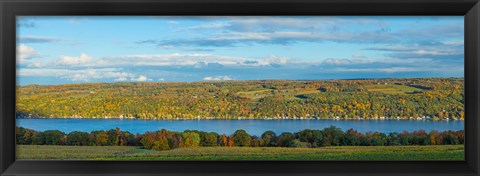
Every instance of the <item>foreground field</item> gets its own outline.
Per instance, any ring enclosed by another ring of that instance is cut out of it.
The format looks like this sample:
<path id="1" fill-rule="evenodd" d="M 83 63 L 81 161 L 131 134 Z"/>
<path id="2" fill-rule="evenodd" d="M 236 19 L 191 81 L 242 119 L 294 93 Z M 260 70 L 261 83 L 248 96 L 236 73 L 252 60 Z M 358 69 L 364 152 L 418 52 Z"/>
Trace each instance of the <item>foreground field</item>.
<path id="1" fill-rule="evenodd" d="M 418 146 L 349 146 L 333 147 L 311 148 L 265 148 L 241 147 L 211 147 L 185 148 L 163 151 L 146 150 L 139 147 L 127 146 L 59 146 L 37 145 L 17 145 L 17 159 L 24 159 L 85 160 L 464 160 L 464 145 L 458 145 Z"/>

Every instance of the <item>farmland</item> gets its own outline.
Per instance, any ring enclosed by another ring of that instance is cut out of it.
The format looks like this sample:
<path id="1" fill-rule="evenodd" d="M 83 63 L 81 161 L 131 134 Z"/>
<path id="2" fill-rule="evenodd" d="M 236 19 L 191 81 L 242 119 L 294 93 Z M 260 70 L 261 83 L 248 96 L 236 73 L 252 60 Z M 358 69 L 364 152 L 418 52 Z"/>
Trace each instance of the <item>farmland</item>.
<path id="1" fill-rule="evenodd" d="M 366 85 L 365 88 L 370 92 L 378 92 L 388 94 L 409 94 L 420 93 L 424 91 L 424 89 L 422 89 L 414 87 L 402 85 L 392 84 L 375 84 L 371 85 Z"/>
<path id="2" fill-rule="evenodd" d="M 208 147 L 184 148 L 165 151 L 161 151 L 149 150 L 134 146 L 62 146 L 40 145 L 17 145 L 17 159 L 31 159 L 35 160 L 39 159 L 56 160 L 464 160 L 464 149 L 463 145 L 400 146 L 345 146 L 333 147 L 311 148 L 282 148 L 262 147 L 258 148 L 248 147 Z"/>

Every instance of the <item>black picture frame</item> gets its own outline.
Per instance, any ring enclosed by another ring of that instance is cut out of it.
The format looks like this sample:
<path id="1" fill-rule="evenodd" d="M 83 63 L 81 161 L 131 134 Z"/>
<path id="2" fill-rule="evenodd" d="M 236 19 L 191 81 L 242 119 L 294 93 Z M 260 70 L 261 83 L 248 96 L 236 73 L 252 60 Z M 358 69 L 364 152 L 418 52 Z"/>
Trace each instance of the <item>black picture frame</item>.
<path id="1" fill-rule="evenodd" d="M 1 42 L 0 51 L 1 55 L 0 62 L 0 172 L 2 176 L 19 175 L 200 175 L 331 175 L 339 176 L 346 175 L 429 175 L 444 176 L 448 175 L 479 176 L 480 170 L 480 136 L 479 132 L 480 122 L 478 118 L 480 110 L 479 106 L 480 46 L 480 5 L 478 0 L 293 0 L 150 0 L 0 0 L 0 36 Z M 466 135 L 465 144 L 465 161 L 304 161 L 121 161 L 15 161 L 15 99 L 16 77 L 15 54 L 16 31 L 15 16 L 21 15 L 101 15 L 257 15 L 416 15 L 463 15 L 465 19 L 465 126 Z"/>

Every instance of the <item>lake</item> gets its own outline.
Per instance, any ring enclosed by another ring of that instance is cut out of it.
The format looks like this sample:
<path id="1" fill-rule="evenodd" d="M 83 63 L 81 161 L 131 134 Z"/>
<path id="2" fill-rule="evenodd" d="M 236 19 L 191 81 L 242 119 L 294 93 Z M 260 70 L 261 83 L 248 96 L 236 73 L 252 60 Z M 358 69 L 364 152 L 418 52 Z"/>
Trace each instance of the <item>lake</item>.
<path id="1" fill-rule="evenodd" d="M 236 129 L 245 129 L 249 134 L 259 136 L 267 130 L 271 130 L 278 134 L 285 132 L 297 132 L 303 129 L 322 129 L 332 125 L 340 128 L 345 131 L 351 128 L 355 129 L 361 132 L 377 131 L 386 133 L 393 132 L 411 131 L 423 129 L 428 132 L 432 130 L 444 131 L 447 130 L 464 130 L 464 121 L 441 121 L 419 120 L 154 120 L 110 119 L 16 119 L 17 126 L 33 129 L 38 131 L 51 130 L 59 130 L 68 133 L 74 131 L 80 131 L 89 132 L 95 130 L 108 130 L 118 127 L 123 131 L 129 131 L 133 133 L 143 133 L 147 131 L 156 131 L 164 128 L 171 131 L 198 130 L 209 132 L 232 134 Z"/>

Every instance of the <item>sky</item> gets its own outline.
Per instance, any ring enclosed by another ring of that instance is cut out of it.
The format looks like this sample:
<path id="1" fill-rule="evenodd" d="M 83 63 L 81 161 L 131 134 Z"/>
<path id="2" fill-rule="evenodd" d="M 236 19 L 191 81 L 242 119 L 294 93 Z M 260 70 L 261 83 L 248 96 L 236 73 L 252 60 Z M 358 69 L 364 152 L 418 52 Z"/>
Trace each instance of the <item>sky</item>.
<path id="1" fill-rule="evenodd" d="M 112 16 L 18 16 L 17 21 L 17 85 L 38 84 L 43 85 L 98 82 L 182 82 L 273 79 L 290 80 L 357 79 L 366 78 L 414 78 L 437 77 L 464 77 L 464 16 L 273 16 Z"/>

